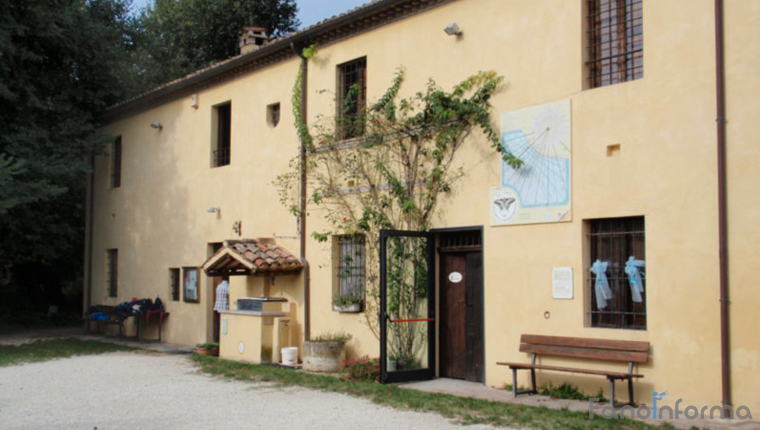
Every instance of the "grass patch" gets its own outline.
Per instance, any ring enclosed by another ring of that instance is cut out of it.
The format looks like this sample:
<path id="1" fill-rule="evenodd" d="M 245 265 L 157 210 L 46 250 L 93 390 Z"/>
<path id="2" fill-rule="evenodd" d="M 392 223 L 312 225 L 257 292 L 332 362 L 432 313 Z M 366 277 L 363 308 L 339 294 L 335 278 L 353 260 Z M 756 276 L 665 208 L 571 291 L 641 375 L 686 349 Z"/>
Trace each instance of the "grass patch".
<path id="1" fill-rule="evenodd" d="M 564 383 L 558 386 L 549 383 L 538 388 L 539 394 L 561 399 L 582 400 L 588 400 L 591 398 L 599 399 L 596 402 L 605 403 L 609 401 L 603 394 L 601 387 L 596 394 L 590 395 L 580 390 L 577 386 L 568 383 Z"/>
<path id="2" fill-rule="evenodd" d="M 47 361 L 59 358 L 65 358 L 80 355 L 88 355 L 99 354 L 118 351 L 133 351 L 135 348 L 127 346 L 91 340 L 83 340 L 71 338 L 39 340 L 18 346 L 12 345 L 0 345 L 0 366 L 6 366 L 15 365 L 23 363 Z"/>
<path id="3" fill-rule="evenodd" d="M 590 419 L 587 412 L 575 412 L 497 402 L 438 393 L 430 393 L 413 390 L 391 385 L 360 381 L 349 381 L 330 376 L 313 374 L 268 366 L 262 366 L 225 360 L 208 356 L 196 355 L 191 358 L 200 365 L 203 372 L 222 377 L 244 381 L 274 383 L 281 386 L 298 386 L 319 390 L 347 394 L 365 398 L 378 404 L 406 410 L 437 413 L 445 417 L 453 419 L 462 424 L 486 424 L 505 427 L 543 429 L 630 429 L 635 430 L 654 429 L 658 427 L 638 421 L 626 420 L 607 420 L 601 417 Z"/>

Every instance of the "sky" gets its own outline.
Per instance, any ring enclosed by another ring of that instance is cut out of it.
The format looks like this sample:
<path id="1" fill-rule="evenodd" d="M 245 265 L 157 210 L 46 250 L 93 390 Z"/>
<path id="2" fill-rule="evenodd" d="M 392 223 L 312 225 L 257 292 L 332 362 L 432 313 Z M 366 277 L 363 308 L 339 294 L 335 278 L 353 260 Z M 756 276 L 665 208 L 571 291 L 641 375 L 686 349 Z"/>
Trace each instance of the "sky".
<path id="1" fill-rule="evenodd" d="M 322 20 L 347 11 L 365 3 L 371 0 L 296 0 L 299 7 L 298 17 L 301 22 L 301 28 L 304 28 Z M 139 9 L 150 3 L 153 0 L 133 0 L 133 7 Z"/>

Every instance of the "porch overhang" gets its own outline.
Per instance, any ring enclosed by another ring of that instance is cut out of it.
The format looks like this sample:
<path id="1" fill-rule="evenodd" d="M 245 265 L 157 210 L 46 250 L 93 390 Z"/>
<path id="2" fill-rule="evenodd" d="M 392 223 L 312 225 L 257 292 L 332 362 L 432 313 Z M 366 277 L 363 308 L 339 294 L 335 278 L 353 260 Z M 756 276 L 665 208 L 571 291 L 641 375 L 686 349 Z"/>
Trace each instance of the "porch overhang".
<path id="1" fill-rule="evenodd" d="M 257 239 L 227 240 L 220 249 L 201 266 L 206 275 L 211 276 L 272 276 L 297 274 L 303 267 L 302 262 L 295 256 L 280 246 L 272 238 L 259 238 Z"/>

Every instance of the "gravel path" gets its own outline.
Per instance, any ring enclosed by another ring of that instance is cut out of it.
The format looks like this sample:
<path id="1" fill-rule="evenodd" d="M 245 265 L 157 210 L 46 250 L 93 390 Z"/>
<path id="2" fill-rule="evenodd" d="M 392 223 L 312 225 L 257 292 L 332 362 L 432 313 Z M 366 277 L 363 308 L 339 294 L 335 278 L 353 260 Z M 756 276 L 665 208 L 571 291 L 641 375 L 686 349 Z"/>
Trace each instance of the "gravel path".
<path id="1" fill-rule="evenodd" d="M 216 379 L 199 373 L 195 365 L 183 356 L 136 353 L 113 353 L 96 356 L 86 356 L 0 368 L 0 430 L 38 429 L 53 430 L 112 430 L 135 429 L 143 430 L 204 429 L 224 430 L 245 429 L 281 429 L 285 430 L 312 429 L 338 430 L 345 429 L 483 430 L 493 428 L 488 426 L 459 426 L 438 415 L 396 410 L 376 405 L 366 400 L 334 393 L 326 393 L 300 388 L 282 388 Z"/>

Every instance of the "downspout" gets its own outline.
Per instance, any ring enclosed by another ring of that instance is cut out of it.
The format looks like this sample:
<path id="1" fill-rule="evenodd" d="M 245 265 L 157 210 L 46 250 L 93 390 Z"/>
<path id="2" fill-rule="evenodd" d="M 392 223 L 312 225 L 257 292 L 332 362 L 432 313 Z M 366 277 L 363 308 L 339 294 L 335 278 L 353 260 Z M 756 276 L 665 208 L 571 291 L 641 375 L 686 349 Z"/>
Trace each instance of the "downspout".
<path id="1" fill-rule="evenodd" d="M 94 202 L 94 152 L 90 156 L 90 171 L 87 176 L 85 232 L 85 272 L 84 276 L 85 282 L 85 288 L 83 302 L 83 317 L 92 304 L 91 296 L 92 292 L 92 270 L 93 226 Z"/>
<path id="2" fill-rule="evenodd" d="M 307 164 L 307 149 L 304 142 L 300 141 L 300 198 L 299 217 L 300 259 L 303 265 L 304 271 L 303 287 L 304 291 L 304 341 L 310 340 L 310 310 L 311 305 L 310 300 L 310 267 L 306 257 L 306 226 Z M 295 44 L 291 43 L 291 49 L 301 59 L 300 72 L 301 75 L 300 120 L 302 124 L 307 124 L 307 90 L 308 68 L 308 59 L 304 57 L 301 51 L 296 48 Z"/>
<path id="3" fill-rule="evenodd" d="M 729 296 L 727 232 L 727 195 L 726 172 L 726 113 L 724 36 L 723 15 L 724 9 L 722 0 L 715 0 L 715 34 L 716 56 L 716 91 L 717 123 L 718 199 L 719 258 L 720 310 L 721 356 L 722 402 L 724 406 L 731 405 L 730 341 L 729 320 Z"/>

